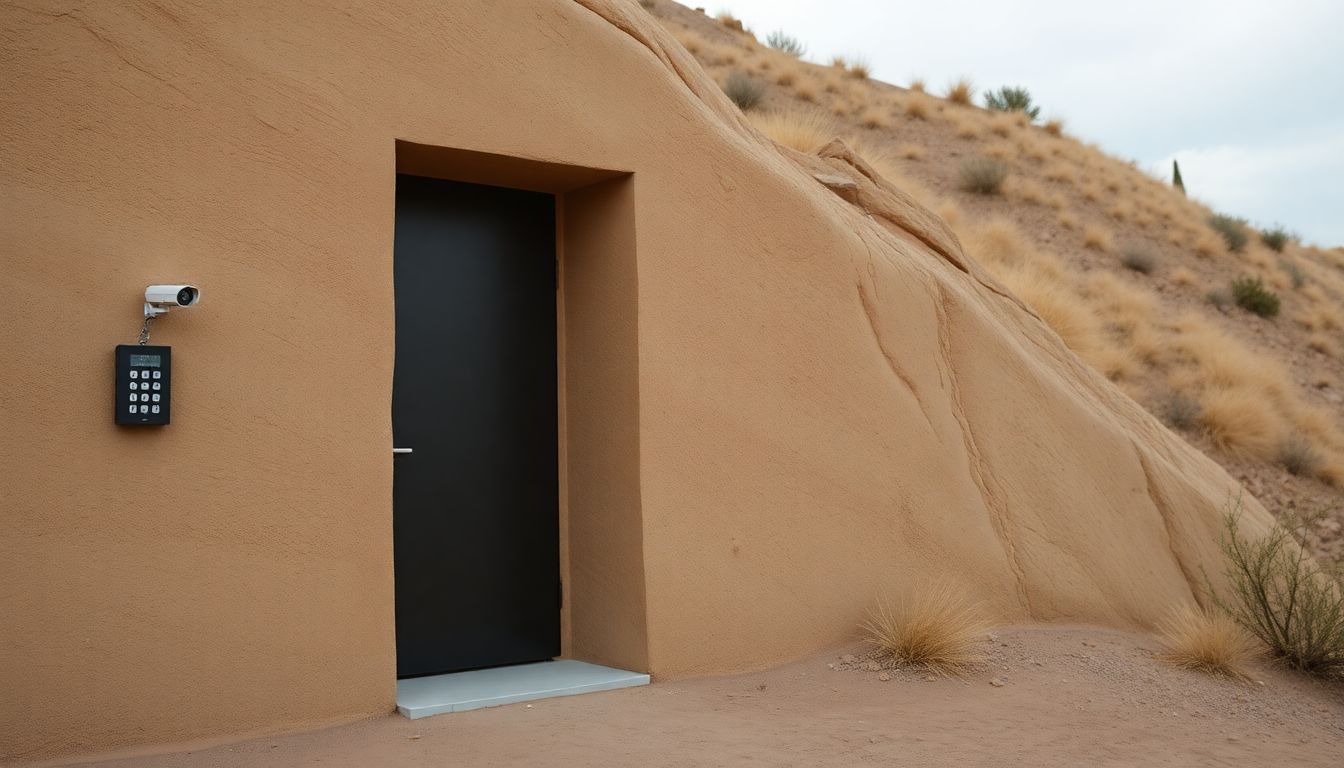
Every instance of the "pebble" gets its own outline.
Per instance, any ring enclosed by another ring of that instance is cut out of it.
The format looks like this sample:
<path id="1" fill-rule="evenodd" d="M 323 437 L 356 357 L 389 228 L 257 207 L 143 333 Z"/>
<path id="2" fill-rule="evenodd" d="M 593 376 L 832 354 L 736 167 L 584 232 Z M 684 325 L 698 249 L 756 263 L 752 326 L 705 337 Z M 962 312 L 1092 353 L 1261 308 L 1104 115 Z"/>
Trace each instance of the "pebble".
<path id="1" fill-rule="evenodd" d="M 882 672 L 878 674 L 877 679 L 882 682 L 888 682 L 891 680 L 891 676 L 886 672 Z"/>
<path id="2" fill-rule="evenodd" d="M 1005 681 L 999 677 L 994 677 L 988 681 L 991 686 L 998 687 L 1002 687 L 1005 685 Z"/>

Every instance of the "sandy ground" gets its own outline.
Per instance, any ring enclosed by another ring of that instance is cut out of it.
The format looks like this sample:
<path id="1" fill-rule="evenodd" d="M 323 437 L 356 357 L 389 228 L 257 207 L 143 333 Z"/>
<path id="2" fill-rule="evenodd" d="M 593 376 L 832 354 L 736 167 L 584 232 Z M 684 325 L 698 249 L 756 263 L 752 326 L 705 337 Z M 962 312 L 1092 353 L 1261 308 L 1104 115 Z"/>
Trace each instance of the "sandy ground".
<path id="1" fill-rule="evenodd" d="M 1332 766 L 1344 765 L 1344 684 L 1321 684 L 1266 663 L 1255 667 L 1252 682 L 1236 682 L 1171 668 L 1153 659 L 1158 644 L 1148 636 L 1091 627 L 999 629 L 985 646 L 989 662 L 962 679 L 933 677 L 918 671 L 879 672 L 865 668 L 861 647 L 844 648 L 769 671 L 728 677 L 657 683 L 648 687 L 535 702 L 411 721 L 395 715 L 322 731 L 250 741 L 203 750 L 96 763 L 103 766 L 559 766 L 894 766 L 899 765 L 1034 766 Z"/>

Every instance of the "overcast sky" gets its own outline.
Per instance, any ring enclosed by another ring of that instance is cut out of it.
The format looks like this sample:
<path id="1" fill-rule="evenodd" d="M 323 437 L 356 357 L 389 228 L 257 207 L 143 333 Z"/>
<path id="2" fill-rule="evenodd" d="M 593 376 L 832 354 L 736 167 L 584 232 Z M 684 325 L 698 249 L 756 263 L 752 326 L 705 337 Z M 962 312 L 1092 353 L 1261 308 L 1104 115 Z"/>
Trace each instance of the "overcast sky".
<path id="1" fill-rule="evenodd" d="M 1079 0 L 925 0 L 916 3 L 879 0 L 729 0 L 707 11 L 728 10 L 762 38 L 777 28 L 795 36 L 808 47 L 807 59 L 826 63 L 832 55 L 861 55 L 871 63 L 874 78 L 902 85 L 922 76 L 934 93 L 964 74 L 982 89 L 1007 84 L 1026 86 L 1047 115 L 1063 117 L 1069 133 L 1167 175 L 1173 157 L 1179 159 L 1188 192 L 1221 211 L 1245 217 L 1258 224 L 1283 223 L 1310 242 L 1327 246 L 1344 245 L 1344 0 L 1266 0 L 1259 2 L 1196 0 L 1127 0 L 1117 3 L 1090 3 Z"/>

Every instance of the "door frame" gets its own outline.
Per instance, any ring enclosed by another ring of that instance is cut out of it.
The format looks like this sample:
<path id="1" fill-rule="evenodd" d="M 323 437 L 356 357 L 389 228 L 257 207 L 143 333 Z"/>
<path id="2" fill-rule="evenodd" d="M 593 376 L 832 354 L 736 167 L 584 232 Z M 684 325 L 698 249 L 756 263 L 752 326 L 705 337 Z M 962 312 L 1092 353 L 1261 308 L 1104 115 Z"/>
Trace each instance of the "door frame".
<path id="1" fill-rule="evenodd" d="M 556 197 L 558 464 L 561 586 L 561 658 L 573 658 L 639 672 L 648 672 L 648 657 L 639 452 L 638 283 L 637 278 L 634 173 L 520 158 L 471 150 L 396 141 L 394 173 L 389 174 L 394 196 L 396 173 L 551 193 Z"/>

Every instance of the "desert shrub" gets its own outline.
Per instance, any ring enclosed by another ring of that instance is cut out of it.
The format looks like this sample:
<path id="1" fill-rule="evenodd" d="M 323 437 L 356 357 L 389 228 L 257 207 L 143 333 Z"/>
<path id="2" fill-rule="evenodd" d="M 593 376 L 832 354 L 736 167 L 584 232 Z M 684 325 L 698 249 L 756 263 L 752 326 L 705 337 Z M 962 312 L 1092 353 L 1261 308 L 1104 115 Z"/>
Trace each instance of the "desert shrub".
<path id="1" fill-rule="evenodd" d="M 752 109 L 760 103 L 765 93 L 765 86 L 754 78 L 741 71 L 734 71 L 728 77 L 723 88 L 725 93 L 743 112 Z"/>
<path id="2" fill-rule="evenodd" d="M 1293 434 L 1282 441 L 1279 447 L 1277 458 L 1280 464 L 1292 474 L 1298 476 L 1308 476 L 1313 475 L 1320 470 L 1324 463 L 1324 458 L 1316 449 L 1310 441 L 1300 435 Z"/>
<path id="3" fill-rule="evenodd" d="M 1121 263 L 1126 268 L 1146 275 L 1152 273 L 1156 266 L 1156 256 L 1152 250 L 1144 246 L 1136 244 L 1131 244 L 1124 247 L 1121 254 Z"/>
<path id="4" fill-rule="evenodd" d="M 1246 678 L 1244 666 L 1257 653 L 1256 643 L 1236 621 L 1226 614 L 1187 606 L 1175 611 L 1158 626 L 1159 636 L 1164 648 L 1158 657 L 1180 667 L 1233 678 Z"/>
<path id="5" fill-rule="evenodd" d="M 1261 240 L 1268 247 L 1277 252 L 1282 252 L 1287 243 L 1293 239 L 1294 235 L 1281 225 L 1275 225 L 1274 227 L 1265 230 L 1260 233 Z"/>
<path id="6" fill-rule="evenodd" d="M 921 78 L 915 78 L 909 84 L 908 89 L 913 92 L 922 93 L 926 92 L 926 82 Z"/>
<path id="7" fill-rule="evenodd" d="M 871 73 L 871 68 L 867 60 L 861 57 L 853 57 L 848 63 L 847 74 L 851 77 L 857 79 L 867 79 Z"/>
<path id="8" fill-rule="evenodd" d="M 1245 219 L 1219 214 L 1213 214 L 1208 220 L 1208 225 L 1222 237 L 1229 250 L 1235 253 L 1242 251 L 1249 240 L 1246 231 L 1247 223 Z"/>
<path id="9" fill-rule="evenodd" d="M 929 113 L 929 105 L 926 97 L 916 94 L 908 98 L 905 103 L 906 114 L 911 117 L 917 119 L 926 119 Z"/>
<path id="10" fill-rule="evenodd" d="M 1033 105 L 1029 91 L 1025 88 L 1014 86 L 1002 86 L 996 91 L 989 91 L 984 96 L 986 106 L 989 110 L 1011 112 L 1021 112 L 1034 121 L 1039 115 L 1040 107 Z"/>
<path id="11" fill-rule="evenodd" d="M 1262 280 L 1258 277 L 1243 276 L 1234 280 L 1231 284 L 1231 290 L 1233 298 L 1236 304 L 1246 310 L 1261 317 L 1270 318 L 1276 316 L 1280 310 L 1280 300 L 1278 295 L 1266 288 Z"/>
<path id="12" fill-rule="evenodd" d="M 1321 677 L 1344 677 L 1344 590 L 1338 567 L 1331 568 L 1318 564 L 1293 537 L 1289 528 L 1277 524 L 1264 536 L 1254 540 L 1241 534 L 1239 527 L 1242 509 L 1238 499 L 1226 513 L 1220 545 L 1226 560 L 1226 573 L 1232 589 L 1230 597 L 1213 596 L 1218 605 L 1290 667 Z"/>
<path id="13" fill-rule="evenodd" d="M 959 104 L 967 105 L 971 104 L 974 94 L 974 89 L 970 80 L 966 78 L 961 78 L 949 86 L 945 96 L 948 101 Z"/>
<path id="14" fill-rule="evenodd" d="M 1186 430 L 1193 428 L 1200 420 L 1201 411 L 1199 401 L 1179 392 L 1172 392 L 1160 403 L 1160 413 L 1165 422 L 1174 428 Z"/>
<path id="15" fill-rule="evenodd" d="M 1233 304 L 1233 297 L 1229 290 L 1221 288 L 1210 289 L 1205 295 L 1205 300 L 1219 310 L 1226 310 Z"/>
<path id="16" fill-rule="evenodd" d="M 966 160 L 961 164 L 959 172 L 960 185 L 963 190 L 983 195 L 998 194 L 1008 174 L 1008 166 L 1000 161 L 984 157 L 978 157 Z"/>
<path id="17" fill-rule="evenodd" d="M 1064 124 L 1062 119 L 1054 118 L 1047 121 L 1043 126 L 1045 131 L 1051 135 L 1056 136 L 1061 136 L 1063 131 Z"/>
<path id="18" fill-rule="evenodd" d="M 915 589 L 892 604 L 882 600 L 861 626 L 866 638 L 889 663 L 925 667 L 940 673 L 954 673 L 983 659 L 974 646 L 988 627 L 979 606 L 971 602 L 958 590 L 944 582 Z"/>
<path id="19" fill-rule="evenodd" d="M 787 34 L 782 31 L 775 31 L 768 34 L 766 38 L 766 42 L 767 46 L 774 49 L 795 57 L 802 57 L 806 52 L 806 47 L 796 38 Z"/>
<path id="20" fill-rule="evenodd" d="M 1183 196 L 1187 193 L 1186 192 L 1179 166 L 1178 161 L 1173 158 L 1172 186 L 1176 189 L 1180 191 Z"/>

